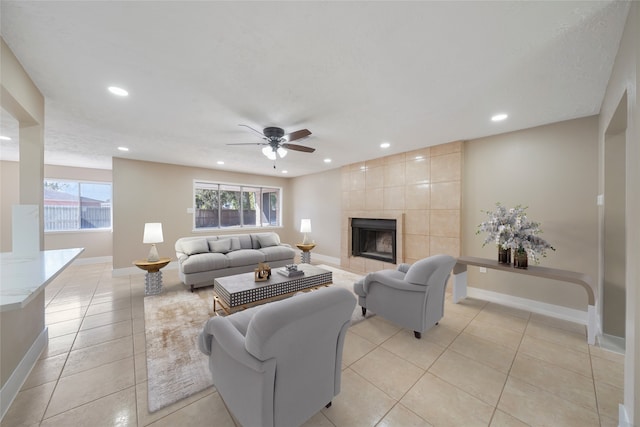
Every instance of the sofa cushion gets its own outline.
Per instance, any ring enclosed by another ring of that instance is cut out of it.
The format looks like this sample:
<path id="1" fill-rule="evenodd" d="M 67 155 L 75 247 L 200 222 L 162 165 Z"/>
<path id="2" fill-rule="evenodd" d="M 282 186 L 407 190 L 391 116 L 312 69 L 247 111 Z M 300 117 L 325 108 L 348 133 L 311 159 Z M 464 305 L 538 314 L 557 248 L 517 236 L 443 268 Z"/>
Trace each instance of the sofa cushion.
<path id="1" fill-rule="evenodd" d="M 258 241 L 260 245 L 261 248 L 265 248 L 269 247 L 278 246 L 280 242 L 278 236 L 274 233 L 269 233 L 271 234 L 259 235 L 258 236 Z"/>
<path id="2" fill-rule="evenodd" d="M 230 251 L 231 249 L 231 239 L 223 239 L 219 240 L 211 240 L 208 242 L 210 251 L 212 252 L 219 253 L 226 253 Z"/>
<path id="3" fill-rule="evenodd" d="M 200 254 L 195 254 L 190 256 L 181 263 L 183 273 L 188 274 L 221 269 L 229 267 L 229 260 L 224 254 L 216 253 L 202 253 Z"/>
<path id="4" fill-rule="evenodd" d="M 281 261 L 287 259 L 293 259 L 295 256 L 295 250 L 288 246 L 278 245 L 279 246 L 264 247 L 258 250 L 263 253 L 265 257 L 265 262 Z"/>
<path id="5" fill-rule="evenodd" d="M 191 255 L 203 253 L 209 253 L 209 247 L 206 240 L 203 238 L 201 239 L 187 240 L 182 242 L 181 246 L 184 253 L 188 255 Z"/>
<path id="6" fill-rule="evenodd" d="M 226 258 L 227 258 L 229 262 L 228 267 L 232 267 L 249 266 L 255 265 L 256 267 L 259 262 L 265 262 L 265 256 L 262 252 L 258 250 L 248 249 L 242 249 L 237 251 L 233 251 L 226 254 Z"/>

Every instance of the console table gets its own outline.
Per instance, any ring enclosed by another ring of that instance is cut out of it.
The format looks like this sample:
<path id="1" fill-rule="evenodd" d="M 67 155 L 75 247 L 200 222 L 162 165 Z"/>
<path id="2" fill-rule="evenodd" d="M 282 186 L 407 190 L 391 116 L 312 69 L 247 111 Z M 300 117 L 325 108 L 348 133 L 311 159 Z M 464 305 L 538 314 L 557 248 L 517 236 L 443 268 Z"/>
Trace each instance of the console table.
<path id="1" fill-rule="evenodd" d="M 456 303 L 467 297 L 467 266 L 469 265 L 502 271 L 538 277 L 555 280 L 573 283 L 582 287 L 586 292 L 588 297 L 587 318 L 587 339 L 589 344 L 595 344 L 596 324 L 595 297 L 597 289 L 588 275 L 576 272 L 551 268 L 536 266 L 530 266 L 526 269 L 519 269 L 515 268 L 509 264 L 502 264 L 495 260 L 473 257 L 463 256 L 458 258 L 453 271 L 454 275 L 453 288 L 453 302 Z"/>

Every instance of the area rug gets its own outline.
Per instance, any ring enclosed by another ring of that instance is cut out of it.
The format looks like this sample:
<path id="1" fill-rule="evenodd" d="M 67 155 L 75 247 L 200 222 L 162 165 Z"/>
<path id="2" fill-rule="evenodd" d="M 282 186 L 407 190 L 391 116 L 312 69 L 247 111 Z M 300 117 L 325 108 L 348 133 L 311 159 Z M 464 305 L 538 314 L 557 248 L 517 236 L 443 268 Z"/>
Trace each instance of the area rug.
<path id="1" fill-rule="evenodd" d="M 193 294 L 187 288 L 144 298 L 145 326 L 148 390 L 148 412 L 153 412 L 207 388 L 212 386 L 207 357 L 198 350 L 197 338 L 205 323 L 213 314 L 213 287 L 197 289 Z M 353 291 L 353 283 L 362 277 L 327 265 L 318 265 L 318 267 L 332 271 L 333 285 Z M 356 305 L 352 318 L 352 324 L 363 320 L 360 307 Z M 367 317 L 373 314 L 367 313 Z"/>

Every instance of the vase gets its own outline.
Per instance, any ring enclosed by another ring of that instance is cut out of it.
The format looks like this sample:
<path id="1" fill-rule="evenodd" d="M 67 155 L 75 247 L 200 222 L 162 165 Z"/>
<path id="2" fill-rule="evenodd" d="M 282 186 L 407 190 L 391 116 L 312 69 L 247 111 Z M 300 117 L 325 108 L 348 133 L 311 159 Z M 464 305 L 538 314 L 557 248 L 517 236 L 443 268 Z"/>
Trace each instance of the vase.
<path id="1" fill-rule="evenodd" d="M 523 269 L 527 269 L 528 265 L 528 255 L 526 251 L 522 250 L 523 251 L 517 250 L 515 251 L 514 252 L 514 267 L 517 268 Z"/>
<path id="2" fill-rule="evenodd" d="M 498 262 L 502 264 L 510 264 L 511 262 L 511 250 L 509 249 L 504 249 L 500 246 L 498 246 Z"/>

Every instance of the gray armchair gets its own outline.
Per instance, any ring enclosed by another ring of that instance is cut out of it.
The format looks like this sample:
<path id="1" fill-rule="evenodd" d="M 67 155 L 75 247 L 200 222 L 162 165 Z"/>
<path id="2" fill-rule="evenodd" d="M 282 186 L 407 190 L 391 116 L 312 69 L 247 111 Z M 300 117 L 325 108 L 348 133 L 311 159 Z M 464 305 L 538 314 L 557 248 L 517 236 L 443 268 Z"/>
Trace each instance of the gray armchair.
<path id="1" fill-rule="evenodd" d="M 342 351 L 344 340 L 356 302 L 355 298 L 347 289 L 327 287 L 232 314 L 226 317 L 213 317 L 209 319 L 199 337 L 199 349 L 209 356 L 209 366 L 215 387 L 234 416 L 245 427 L 297 426 L 302 424 L 325 406 L 330 406 L 332 398 L 340 392 Z"/>
<path id="2" fill-rule="evenodd" d="M 436 255 L 418 261 L 412 265 L 406 264 L 399 264 L 396 270 L 384 270 L 367 274 L 364 278 L 354 284 L 354 290 L 358 297 L 358 302 L 362 309 L 363 317 L 368 309 L 389 320 L 406 328 L 413 330 L 416 338 L 421 338 L 421 334 L 429 329 L 440 321 L 444 313 L 444 298 L 447 281 L 456 262 L 456 258 L 446 255 Z"/>

